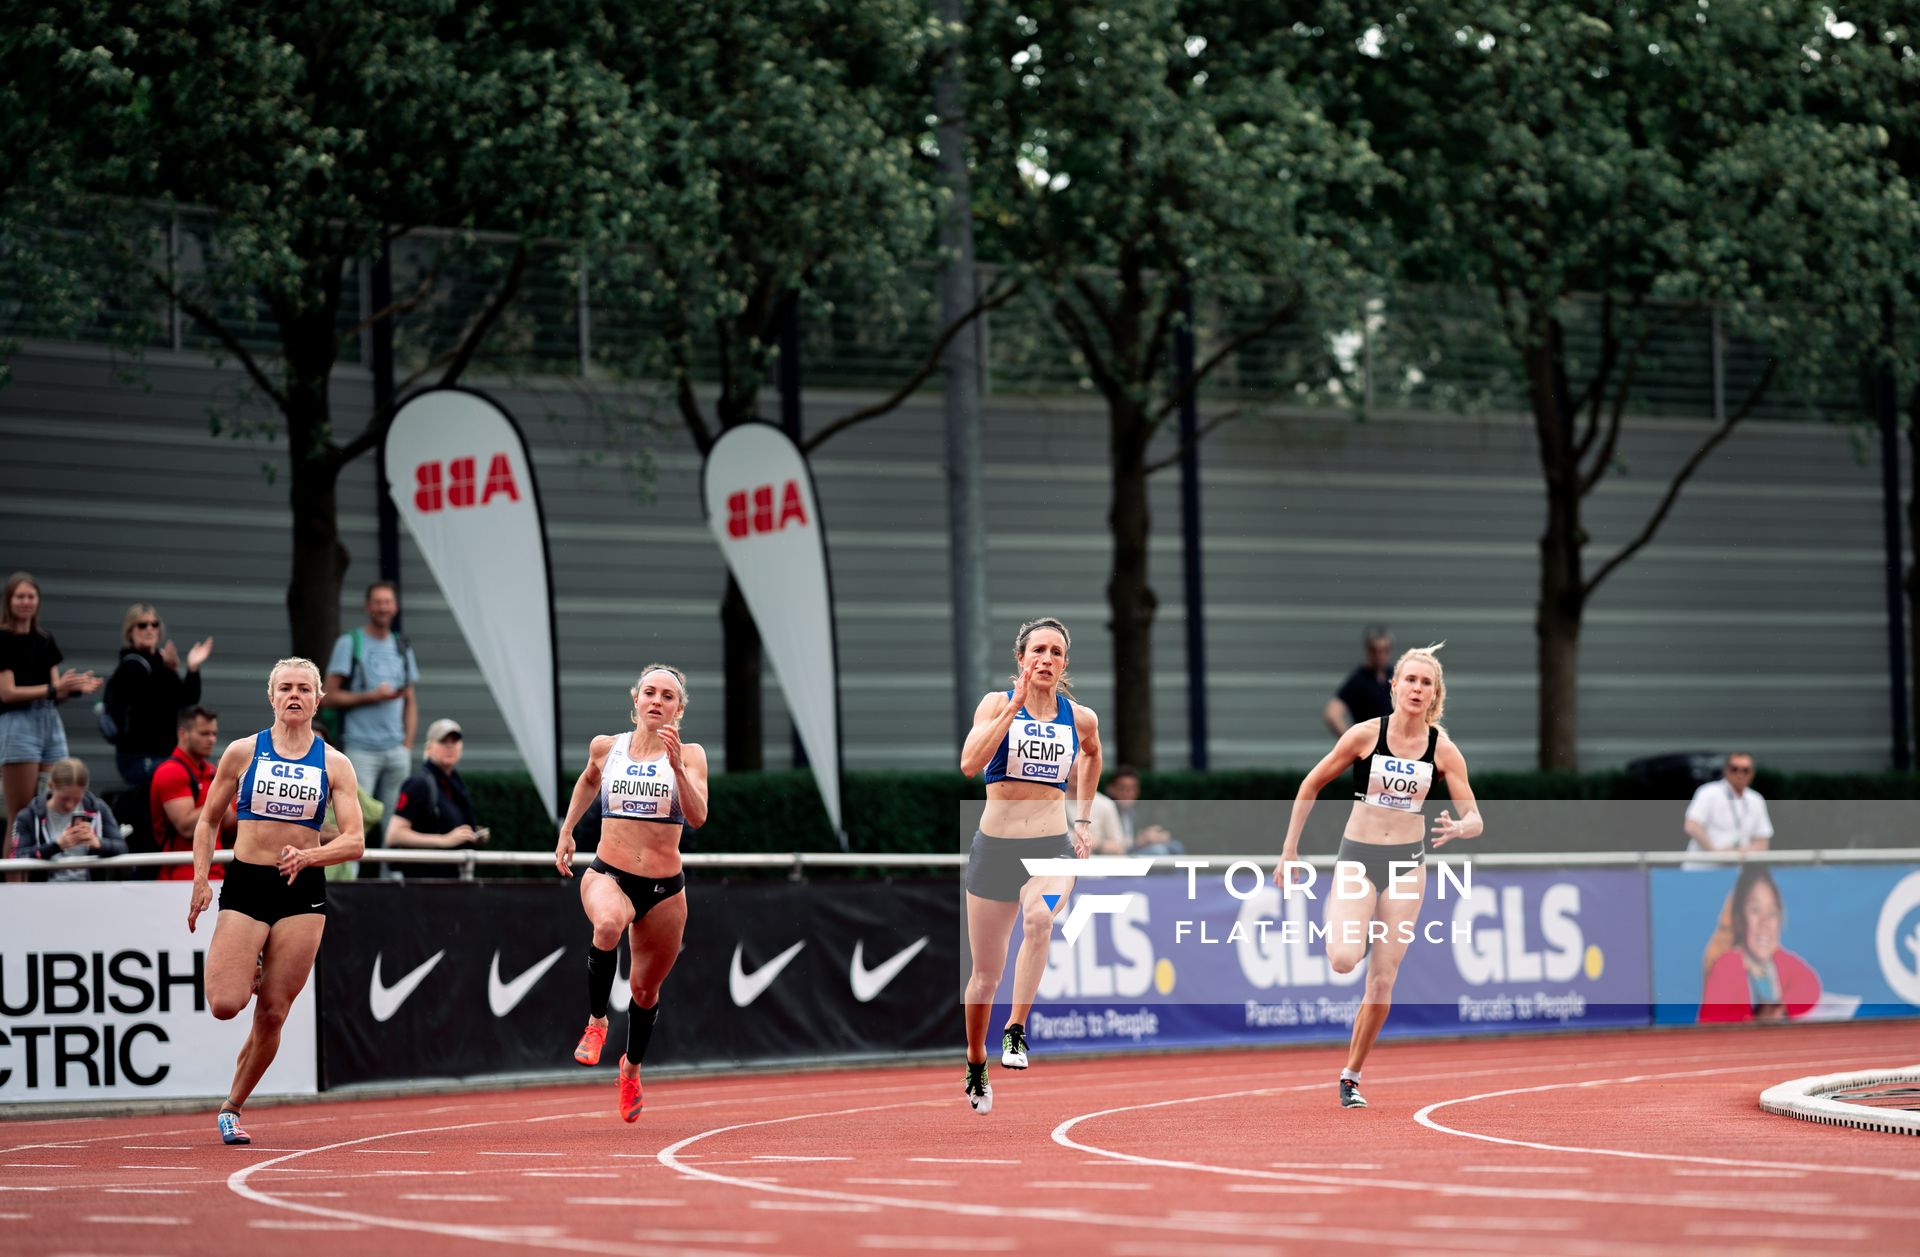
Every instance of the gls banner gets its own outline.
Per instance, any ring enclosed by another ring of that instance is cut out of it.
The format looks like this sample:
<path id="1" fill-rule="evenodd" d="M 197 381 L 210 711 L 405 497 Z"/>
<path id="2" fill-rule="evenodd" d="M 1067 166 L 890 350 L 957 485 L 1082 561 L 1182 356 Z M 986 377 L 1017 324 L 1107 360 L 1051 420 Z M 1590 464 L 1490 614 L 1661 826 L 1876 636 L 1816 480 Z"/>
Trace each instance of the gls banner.
<path id="1" fill-rule="evenodd" d="M 216 1021 L 206 1009 L 203 988 L 206 949 L 212 936 L 214 913 L 203 915 L 198 933 L 186 932 L 187 886 L 181 882 L 55 883 L 7 888 L 8 909 L 0 926 L 0 1101 L 224 1096 L 249 1025 L 252 1007 L 230 1022 Z M 296 1000 L 284 1028 L 280 1051 L 256 1095 L 311 1094 L 317 1089 L 315 996 L 309 991 Z"/>
<path id="2" fill-rule="evenodd" d="M 468 644 L 550 814 L 555 812 L 557 793 L 558 686 L 555 668 L 552 593 L 542 512 L 525 443 L 511 416 L 485 396 L 465 389 L 445 388 L 418 393 L 400 406 L 383 438 L 382 459 L 395 505 L 426 562 Z"/>
<path id="3" fill-rule="evenodd" d="M 1298 891 L 1285 898 L 1256 865 L 1215 863 L 1188 873 L 1079 881 L 1074 896 L 1128 889 L 1114 909 L 1086 915 L 1075 942 L 1056 933 L 1028 1029 L 1029 1039 L 1093 1049 L 1345 1037 L 1361 1002 L 1367 966 L 1337 974 L 1326 959 L 1325 908 L 1334 884 L 1321 879 L 1311 900 Z M 1466 885 L 1433 874 L 1397 982 L 1388 1034 L 1508 1030 L 1649 1022 L 1647 880 L 1638 870 L 1496 871 L 1454 867 Z M 1003 1006 L 1011 996 L 1011 963 L 996 999 Z"/>
<path id="4" fill-rule="evenodd" d="M 321 969 L 327 1086 L 419 1076 L 422 1061 L 448 1076 L 574 1068 L 570 1054 L 587 1017 L 586 952 L 590 930 L 579 904 L 579 881 L 540 883 L 345 883 L 331 890 L 334 913 Z M 900 882 L 703 884 L 691 883 L 684 948 L 663 987 L 661 1012 L 647 1057 L 650 1064 L 716 1064 L 892 1052 L 948 1044 L 957 1032 L 960 1014 L 946 977 L 955 967 L 956 912 L 950 884 Z M 625 1041 L 629 959 L 623 940 L 610 1005 L 610 1033 L 601 1066 L 611 1069 Z"/>
<path id="5" fill-rule="evenodd" d="M 830 575 L 818 500 L 804 454 L 780 428 L 755 421 L 726 430 L 709 450 L 703 472 L 704 506 L 709 527 L 757 625 L 816 780 L 831 824 L 845 846 L 841 809 L 839 701 Z"/>

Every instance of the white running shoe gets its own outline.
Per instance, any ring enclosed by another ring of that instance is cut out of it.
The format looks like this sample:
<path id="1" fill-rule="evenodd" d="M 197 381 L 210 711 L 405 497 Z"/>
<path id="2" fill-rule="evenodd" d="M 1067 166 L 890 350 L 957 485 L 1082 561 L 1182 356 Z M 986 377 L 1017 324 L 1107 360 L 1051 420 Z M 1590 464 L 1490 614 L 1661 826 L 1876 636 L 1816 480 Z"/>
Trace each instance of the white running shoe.
<path id="1" fill-rule="evenodd" d="M 983 1115 L 989 1113 L 992 1107 L 992 1091 L 987 1079 L 987 1062 L 974 1063 L 967 1062 L 966 1095 L 973 1111 Z"/>
<path id="2" fill-rule="evenodd" d="M 1005 1068 L 1023 1070 L 1029 1067 L 1028 1047 L 1023 1025 L 1016 1023 L 1008 1026 L 1003 1034 L 1003 1044 L 1002 1063 Z"/>

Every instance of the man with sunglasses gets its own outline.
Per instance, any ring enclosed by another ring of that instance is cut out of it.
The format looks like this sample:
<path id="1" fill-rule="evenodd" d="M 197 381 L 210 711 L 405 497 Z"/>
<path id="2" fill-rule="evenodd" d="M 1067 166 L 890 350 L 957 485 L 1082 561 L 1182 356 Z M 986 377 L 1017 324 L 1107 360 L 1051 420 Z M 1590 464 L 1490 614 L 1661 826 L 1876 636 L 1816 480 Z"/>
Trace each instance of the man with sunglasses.
<path id="1" fill-rule="evenodd" d="M 1732 752 L 1726 757 L 1722 778 L 1697 788 L 1685 813 L 1684 827 L 1690 839 L 1687 852 L 1750 852 L 1767 850 L 1774 831 L 1764 797 L 1751 787 L 1754 771 L 1753 757 L 1745 752 Z M 1715 866 L 1702 862 L 1683 867 L 1706 868 Z"/>

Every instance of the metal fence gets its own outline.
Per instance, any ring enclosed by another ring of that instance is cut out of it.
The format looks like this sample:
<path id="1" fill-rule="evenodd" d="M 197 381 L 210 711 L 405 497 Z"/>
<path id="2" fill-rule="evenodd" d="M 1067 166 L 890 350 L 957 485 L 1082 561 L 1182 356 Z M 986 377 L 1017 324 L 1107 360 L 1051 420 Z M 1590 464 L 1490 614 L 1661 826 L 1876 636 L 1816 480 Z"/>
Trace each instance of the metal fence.
<path id="1" fill-rule="evenodd" d="M 1470 291 L 1400 286 L 1325 328 L 1292 324 L 1251 340 L 1220 364 L 1204 385 L 1208 398 L 1377 411 L 1525 412 L 1526 379 L 1490 294 Z M 589 380 L 658 379 L 664 322 L 575 248 L 555 243 L 534 246 L 517 296 L 490 334 L 474 367 L 496 375 Z M 938 272 L 930 259 L 889 292 L 813 291 L 802 300 L 800 356 L 807 386 L 891 390 L 920 365 L 939 334 Z M 513 240 L 422 231 L 393 243 L 392 278 L 396 298 L 425 297 L 394 321 L 396 364 L 402 377 L 424 368 L 452 344 L 507 273 Z M 1637 416 L 1719 417 L 1745 397 L 1770 360 L 1768 347 L 1731 333 L 1714 310 L 1670 310 L 1639 362 L 1627 409 Z M 152 349 L 221 352 L 219 342 L 155 288 L 120 290 L 100 278 L 74 311 L 0 304 L 5 334 Z M 1020 394 L 1086 393 L 1094 388 L 1085 364 L 1036 294 L 1024 294 L 980 319 L 976 328 L 984 391 Z M 208 294 L 224 291 L 208 268 L 219 266 L 213 219 L 194 213 L 155 214 L 142 233 L 154 264 Z M 1817 421 L 1856 417 L 1866 409 L 1857 372 L 1842 368 L 1814 378 L 1801 373 L 1777 382 L 1753 411 L 1756 418 Z M 1208 295 L 1203 280 L 1195 314 L 1199 356 L 1259 325 L 1280 301 L 1284 284 L 1267 284 L 1273 303 Z M 344 274 L 337 326 L 343 366 L 363 365 L 371 356 L 370 333 L 352 334 L 373 312 L 368 266 L 354 265 Z M 213 312 L 247 350 L 273 355 L 280 347 L 265 301 L 230 295 L 211 301 Z M 1601 305 L 1597 299 L 1577 298 L 1563 309 L 1570 373 L 1576 382 L 1600 357 Z M 982 267 L 981 291 L 996 278 L 995 267 Z M 714 367 L 695 350 L 696 375 Z"/>

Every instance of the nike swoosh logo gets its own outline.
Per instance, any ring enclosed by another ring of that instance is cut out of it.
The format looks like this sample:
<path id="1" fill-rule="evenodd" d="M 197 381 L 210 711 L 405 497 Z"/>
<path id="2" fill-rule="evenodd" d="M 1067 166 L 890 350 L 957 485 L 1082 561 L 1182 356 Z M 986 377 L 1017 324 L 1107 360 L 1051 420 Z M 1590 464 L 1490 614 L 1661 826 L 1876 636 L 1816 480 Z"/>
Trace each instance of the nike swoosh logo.
<path id="1" fill-rule="evenodd" d="M 729 976 L 729 990 L 732 1001 L 738 1007 L 744 1008 L 756 1000 L 772 983 L 806 944 L 802 939 L 750 974 L 745 973 L 742 968 L 743 944 L 737 944 L 731 962 Z"/>
<path id="2" fill-rule="evenodd" d="M 500 951 L 495 952 L 489 969 L 488 1000 L 490 1008 L 496 1018 L 504 1018 L 520 1003 L 539 980 L 561 957 L 566 949 L 564 945 L 557 948 L 542 960 L 510 982 L 502 982 L 499 969 Z"/>
<path id="3" fill-rule="evenodd" d="M 849 973 L 851 987 L 856 1000 L 863 1003 L 872 1001 L 887 987 L 898 974 L 929 943 L 929 937 L 923 936 L 913 944 L 872 969 L 867 969 L 863 962 L 863 941 L 857 941 Z"/>
<path id="4" fill-rule="evenodd" d="M 447 952 L 443 949 L 408 973 L 390 987 L 383 984 L 381 976 L 382 955 L 377 953 L 369 991 L 369 1006 L 375 1021 L 382 1022 L 388 1021 L 437 965 Z"/>

